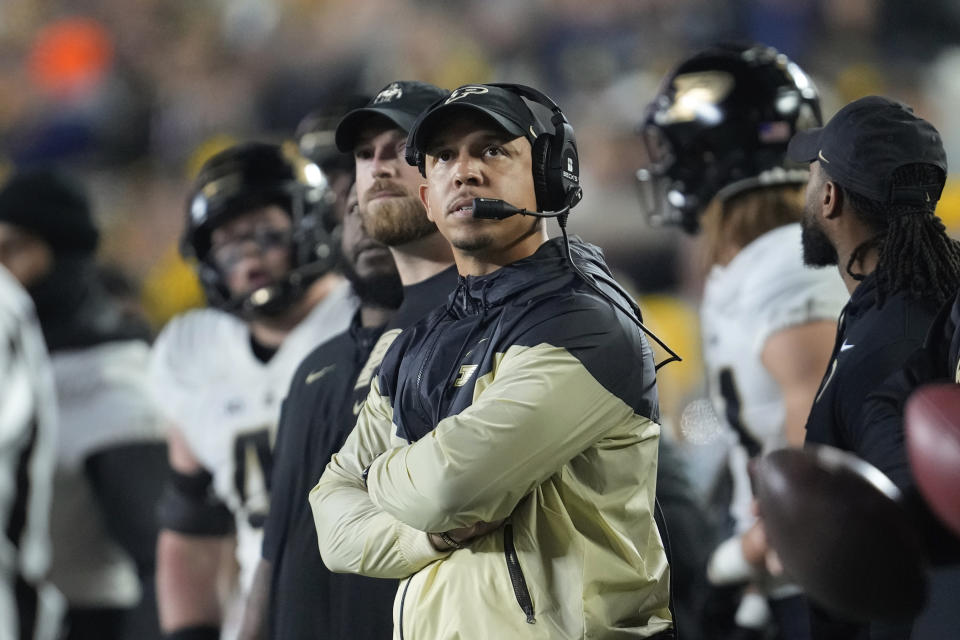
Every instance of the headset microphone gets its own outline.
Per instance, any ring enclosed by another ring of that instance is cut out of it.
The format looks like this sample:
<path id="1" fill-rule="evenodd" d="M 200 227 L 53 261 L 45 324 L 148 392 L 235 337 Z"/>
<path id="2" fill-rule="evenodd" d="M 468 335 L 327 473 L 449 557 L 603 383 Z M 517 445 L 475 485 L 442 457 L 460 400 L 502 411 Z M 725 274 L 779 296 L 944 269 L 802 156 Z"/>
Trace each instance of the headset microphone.
<path id="1" fill-rule="evenodd" d="M 475 198 L 473 201 L 473 218 L 484 219 L 501 220 L 518 214 L 544 218 L 553 218 L 563 216 L 569 213 L 570 209 L 569 205 L 565 206 L 557 211 L 547 211 L 543 212 L 531 211 L 513 206 L 503 200 L 490 198 Z"/>
<path id="2" fill-rule="evenodd" d="M 634 313 L 632 313 L 594 283 L 593 279 L 584 274 L 572 257 L 566 227 L 567 217 L 572 206 L 581 200 L 582 193 L 579 186 L 568 193 L 563 206 L 559 210 L 539 212 L 518 208 L 500 199 L 486 198 L 473 198 L 473 217 L 479 219 L 501 220 L 518 214 L 544 218 L 557 218 L 562 233 L 567 262 L 586 284 L 598 294 L 616 307 L 668 353 L 669 357 L 654 366 L 656 371 L 669 362 L 683 360 L 676 353 L 642 323 L 640 309 L 627 294 L 623 293 Z"/>

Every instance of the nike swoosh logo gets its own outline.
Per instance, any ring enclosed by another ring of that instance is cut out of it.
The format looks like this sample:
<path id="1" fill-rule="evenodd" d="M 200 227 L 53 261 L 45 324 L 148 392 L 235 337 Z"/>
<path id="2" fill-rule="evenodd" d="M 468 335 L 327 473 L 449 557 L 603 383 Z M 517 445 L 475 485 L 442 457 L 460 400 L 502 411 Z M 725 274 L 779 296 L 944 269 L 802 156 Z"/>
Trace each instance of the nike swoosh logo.
<path id="1" fill-rule="evenodd" d="M 823 162 L 829 164 L 830 162 L 829 160 L 825 158 L 822 152 L 822 150 L 818 151 L 818 158 Z"/>
<path id="2" fill-rule="evenodd" d="M 306 377 L 305 382 L 306 384 L 310 384 L 318 380 L 324 376 L 336 367 L 336 365 L 329 365 L 316 371 L 312 372 Z"/>
<path id="3" fill-rule="evenodd" d="M 855 345 L 844 342 L 841 346 L 840 349 L 841 352 L 846 351 L 855 347 Z"/>

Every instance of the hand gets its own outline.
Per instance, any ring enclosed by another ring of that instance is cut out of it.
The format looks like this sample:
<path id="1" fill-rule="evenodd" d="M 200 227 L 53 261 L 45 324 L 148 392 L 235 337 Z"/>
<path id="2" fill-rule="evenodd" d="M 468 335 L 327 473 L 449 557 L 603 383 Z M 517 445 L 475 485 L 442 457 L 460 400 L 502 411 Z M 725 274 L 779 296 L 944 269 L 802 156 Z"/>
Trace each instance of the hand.
<path id="1" fill-rule="evenodd" d="M 500 527 L 503 522 L 503 519 L 493 522 L 488 522 L 480 521 L 470 526 L 455 529 L 447 531 L 445 534 L 459 544 L 465 545 L 474 539 L 484 535 Z M 436 533 L 428 533 L 428 537 L 433 547 L 439 551 L 446 551 L 456 548 L 448 544 Z"/>
<path id="2" fill-rule="evenodd" d="M 741 535 L 741 547 L 744 559 L 751 565 L 758 568 L 763 567 L 766 553 L 768 552 L 769 548 L 762 519 L 758 519 L 755 523 Z"/>
<path id="3" fill-rule="evenodd" d="M 759 512 L 757 503 L 754 499 L 752 510 L 757 517 L 756 522 L 746 531 L 741 535 L 741 547 L 744 559 L 752 566 L 765 569 L 771 576 L 779 576 L 784 570 L 776 552 L 768 543 L 763 519 Z"/>

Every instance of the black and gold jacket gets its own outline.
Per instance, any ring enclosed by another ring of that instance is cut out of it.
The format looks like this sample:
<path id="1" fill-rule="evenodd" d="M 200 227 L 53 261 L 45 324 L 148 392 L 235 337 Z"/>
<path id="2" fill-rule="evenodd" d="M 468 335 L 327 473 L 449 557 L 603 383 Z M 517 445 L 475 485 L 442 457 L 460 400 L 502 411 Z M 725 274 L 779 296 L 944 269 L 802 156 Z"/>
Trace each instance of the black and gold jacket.
<path id="1" fill-rule="evenodd" d="M 648 637 L 669 627 L 667 561 L 652 515 L 659 434 L 653 355 L 639 328 L 569 269 L 560 240 L 551 240 L 532 255 L 483 277 L 464 277 L 446 304 L 400 335 L 389 349 L 355 428 L 310 495 L 322 557 L 333 570 L 403 578 L 395 608 L 395 638 L 433 638 L 584 637 Z M 435 551 L 425 534 L 503 519 L 503 527 L 452 553 Z M 575 240 L 570 249 L 582 270 L 622 304 L 627 302 L 596 248 Z"/>

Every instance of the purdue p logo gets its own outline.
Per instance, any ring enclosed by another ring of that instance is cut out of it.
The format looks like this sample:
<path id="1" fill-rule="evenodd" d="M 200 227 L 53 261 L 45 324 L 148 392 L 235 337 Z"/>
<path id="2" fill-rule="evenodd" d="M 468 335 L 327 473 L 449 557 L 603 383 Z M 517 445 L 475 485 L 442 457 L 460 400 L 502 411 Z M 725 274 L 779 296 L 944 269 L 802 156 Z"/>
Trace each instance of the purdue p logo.
<path id="1" fill-rule="evenodd" d="M 460 367 L 459 374 L 453 385 L 455 387 L 461 387 L 468 383 L 478 367 L 478 365 L 464 365 Z"/>
<path id="2" fill-rule="evenodd" d="M 481 94 L 488 93 L 488 88 L 480 86 L 468 85 L 454 90 L 443 104 L 449 104 L 455 101 L 466 97 L 471 94 Z"/>

